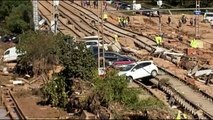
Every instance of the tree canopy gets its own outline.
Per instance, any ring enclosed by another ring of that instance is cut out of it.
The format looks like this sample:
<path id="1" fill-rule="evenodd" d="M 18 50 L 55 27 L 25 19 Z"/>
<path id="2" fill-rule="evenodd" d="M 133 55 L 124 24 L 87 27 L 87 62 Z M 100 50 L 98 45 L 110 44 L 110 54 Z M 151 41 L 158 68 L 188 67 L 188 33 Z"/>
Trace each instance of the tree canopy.
<path id="1" fill-rule="evenodd" d="M 20 1 L 21 0 L 17 0 L 9 1 L 3 0 L 1 1 L 0 2 L 0 22 L 6 22 L 6 27 L 3 29 L 8 29 L 10 32 L 18 34 L 23 33 L 23 32 L 28 30 L 32 28 L 33 26 L 32 17 L 33 13 L 32 10 L 32 5 L 30 0 Z"/>
<path id="2" fill-rule="evenodd" d="M 63 72 L 64 75 L 68 77 L 72 77 L 76 78 L 77 77 L 85 79 L 90 79 L 92 76 L 91 72 L 96 66 L 95 61 L 92 55 L 91 51 L 89 51 L 86 47 L 84 43 L 77 43 L 72 40 L 74 39 L 69 39 L 69 38 L 65 40 L 67 41 L 61 42 L 59 49 L 60 47 L 60 56 L 59 54 L 60 61 L 64 66 L 65 68 Z"/>
<path id="3" fill-rule="evenodd" d="M 33 73 L 37 75 L 38 75 L 42 72 L 46 72 L 51 69 L 53 65 L 60 64 L 64 67 L 63 74 L 65 76 L 68 78 L 76 78 L 76 77 L 84 79 L 90 79 L 92 75 L 91 73 L 95 68 L 96 66 L 95 61 L 90 50 L 85 47 L 87 46 L 83 43 L 78 43 L 74 42 L 72 37 L 68 37 L 61 34 L 54 35 L 53 33 L 39 32 L 28 31 L 21 35 L 20 38 L 19 45 L 18 43 L 17 48 L 20 52 L 25 53 L 19 60 L 18 59 L 19 64 L 25 68 L 31 64 L 33 65 Z"/>

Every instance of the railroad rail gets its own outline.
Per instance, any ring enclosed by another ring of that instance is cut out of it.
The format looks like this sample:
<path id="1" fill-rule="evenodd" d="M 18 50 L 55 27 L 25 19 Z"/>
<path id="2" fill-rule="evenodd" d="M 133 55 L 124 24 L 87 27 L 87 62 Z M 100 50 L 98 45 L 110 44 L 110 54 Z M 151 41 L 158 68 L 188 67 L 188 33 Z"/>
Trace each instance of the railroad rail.
<path id="1" fill-rule="evenodd" d="M 173 75 L 169 81 L 177 85 L 171 85 L 170 88 L 173 92 L 166 92 L 169 94 L 174 96 L 174 91 L 177 95 L 181 96 L 182 94 L 182 100 L 188 101 L 186 102 L 182 102 L 180 103 L 184 106 L 193 106 L 188 108 L 188 110 L 192 112 L 192 114 L 195 114 L 195 111 L 198 110 L 198 109 L 203 111 L 205 115 L 212 119 L 213 117 L 213 113 L 211 109 L 213 108 L 212 106 L 213 106 L 212 102 L 207 99 L 204 97 L 203 97 L 201 93 L 197 91 L 195 91 L 186 84 L 185 85 L 182 81 L 178 81 L 181 83 L 175 83 L 175 80 Z M 104 24 L 105 29 L 109 29 L 119 35 L 124 36 L 133 37 L 134 35 L 134 42 L 135 42 L 140 45 L 142 46 L 140 47 L 147 49 L 148 51 L 152 51 L 153 48 L 151 43 L 153 43 L 153 41 L 146 37 L 145 38 L 141 35 L 136 35 L 138 34 L 131 33 L 107 22 L 107 23 Z M 97 22 L 97 19 L 100 19 L 95 14 L 88 10 L 84 8 L 81 8 L 79 5 L 75 4 L 68 4 L 68 2 L 67 1 L 63 1 L 67 4 L 80 11 L 89 17 Z M 197 100 L 189 98 L 191 96 L 185 96 L 180 92 L 183 92 L 184 90 L 184 93 L 187 93 L 197 97 L 198 98 Z M 189 88 L 181 91 L 181 87 L 179 85 Z M 200 103 L 204 105 L 198 105 L 196 101 L 197 101 L 199 100 L 199 104 Z M 174 89 L 178 86 L 179 90 Z M 149 43 L 146 43 L 142 40 L 144 40 Z M 186 105 L 187 102 L 190 105 Z M 203 108 L 207 106 L 209 107 L 205 108 Z M 165 89 L 165 87 L 161 88 L 164 89 Z M 201 102 L 200 100 L 198 99 L 201 99 Z M 62 10 L 61 12 L 63 12 Z M 177 99 L 178 101 L 178 98 Z"/>
<path id="2" fill-rule="evenodd" d="M 196 8 L 180 8 L 168 9 L 164 9 L 160 8 L 162 9 L 157 8 L 154 10 L 163 11 L 169 11 L 167 10 L 174 11 L 190 11 L 198 9 Z M 143 10 L 118 10 L 120 11 L 114 10 L 107 10 L 107 12 L 114 12 L 112 13 L 117 12 L 138 12 L 149 11 L 153 11 L 153 9 L 145 9 Z M 212 10 L 213 8 L 207 7 L 205 8 L 198 8 L 201 10 Z"/>
<path id="3" fill-rule="evenodd" d="M 24 120 L 28 118 L 24 115 L 24 114 L 22 110 L 20 108 L 10 89 L 11 88 L 4 88 L 2 89 L 3 91 L 3 96 L 2 94 L 3 100 L 3 102 L 12 120 L 13 119 L 20 119 Z"/>
<path id="4" fill-rule="evenodd" d="M 44 1 L 39 1 L 40 5 L 39 3 L 40 6 L 38 7 L 44 8 L 41 10 L 43 10 L 42 12 L 39 8 L 39 12 L 42 17 L 46 20 L 49 25 L 52 25 L 50 24 L 52 19 L 51 17 L 47 17 L 47 15 L 51 15 L 51 11 L 50 10 L 46 8 L 47 7 L 40 3 Z M 80 37 L 80 36 L 77 32 L 66 25 L 66 23 L 63 23 L 60 17 L 59 22 L 61 23 L 61 27 L 64 27 L 71 31 L 75 36 Z M 59 30 L 62 34 L 62 30 L 59 29 Z"/>
<path id="5" fill-rule="evenodd" d="M 138 33 L 132 32 L 133 31 L 123 29 L 109 22 L 105 22 L 107 23 L 104 23 L 104 28 L 108 31 L 112 31 L 113 33 L 118 35 L 121 36 L 132 38 L 132 39 L 136 44 L 150 52 L 153 52 L 155 49 L 156 44 L 154 40 L 149 38 L 149 37 L 142 35 Z M 97 18 L 99 17 L 94 13 L 91 11 L 87 9 L 81 9 L 83 8 L 79 5 L 74 3 L 71 4 L 67 2 L 69 1 L 62 1 L 65 3 L 71 7 L 72 7 L 82 12 L 86 16 L 96 21 L 97 22 L 99 21 L 97 20 L 102 18 Z M 164 58 L 176 64 L 178 60 L 173 58 L 173 57 L 165 55 L 163 55 Z M 60 5 L 62 5 L 61 3 Z"/>

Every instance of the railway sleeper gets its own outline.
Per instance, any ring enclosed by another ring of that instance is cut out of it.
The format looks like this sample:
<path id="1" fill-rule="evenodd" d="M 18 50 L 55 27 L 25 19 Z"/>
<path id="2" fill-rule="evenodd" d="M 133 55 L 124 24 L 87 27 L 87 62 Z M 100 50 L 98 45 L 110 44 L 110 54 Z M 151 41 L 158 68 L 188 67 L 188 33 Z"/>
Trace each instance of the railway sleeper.
<path id="1" fill-rule="evenodd" d="M 190 87 L 195 90 L 199 91 L 200 94 L 204 97 L 212 102 L 213 102 L 213 97 L 208 94 L 203 90 L 202 90 L 196 86 L 193 79 L 186 78 L 186 80 L 183 79 L 175 75 L 174 75 L 169 71 L 164 68 L 161 67 L 160 69 L 165 72 L 172 76 L 173 77 L 177 79 L 187 85 L 190 84 Z"/>
<path id="2" fill-rule="evenodd" d="M 192 115 L 197 116 L 201 119 L 205 118 L 205 119 L 207 118 L 203 115 L 199 115 L 201 114 L 197 115 L 199 114 L 196 112 L 201 110 L 197 109 L 194 107 L 192 105 L 182 98 L 177 94 L 176 94 L 171 90 L 167 87 L 160 85 L 159 84 L 159 88 L 166 92 L 168 94 L 172 96 L 174 96 L 175 101 L 180 105 L 186 110 L 192 114 Z"/>

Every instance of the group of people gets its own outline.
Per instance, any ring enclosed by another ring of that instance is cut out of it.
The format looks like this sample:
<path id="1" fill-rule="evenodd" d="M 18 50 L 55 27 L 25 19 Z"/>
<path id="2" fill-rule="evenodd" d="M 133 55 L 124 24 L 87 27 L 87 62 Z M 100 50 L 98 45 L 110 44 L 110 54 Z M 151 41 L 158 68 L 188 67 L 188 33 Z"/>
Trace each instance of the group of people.
<path id="1" fill-rule="evenodd" d="M 87 6 L 92 7 L 91 4 L 91 0 L 82 0 L 81 2 L 81 6 L 85 7 L 89 7 Z M 98 0 L 94 0 L 93 2 L 93 6 L 94 8 L 98 8 Z"/>
<path id="2" fill-rule="evenodd" d="M 91 0 L 82 0 L 81 2 L 81 6 L 85 7 L 89 7 L 87 6 L 92 7 L 91 2 Z M 98 8 L 98 0 L 93 0 L 93 6 L 94 8 Z M 107 4 L 104 0 L 103 2 L 104 10 L 107 10 Z"/>
<path id="3" fill-rule="evenodd" d="M 183 24 L 186 24 L 187 22 L 187 18 L 183 13 L 180 19 L 179 19 L 177 28 L 181 28 Z M 195 26 L 196 24 L 196 18 L 192 19 L 194 18 L 190 18 L 190 21 L 189 22 L 191 26 Z M 167 24 L 170 25 L 172 21 L 171 16 L 168 16 L 168 20 Z"/>
<path id="4" fill-rule="evenodd" d="M 130 19 L 127 15 L 127 17 L 121 16 L 120 16 L 119 15 L 118 20 L 119 27 L 127 27 L 129 23 Z"/>
<path id="5" fill-rule="evenodd" d="M 187 19 L 185 15 L 183 13 L 181 17 L 179 20 L 178 27 L 177 25 L 178 28 L 182 27 L 182 24 L 186 24 L 187 23 Z"/>

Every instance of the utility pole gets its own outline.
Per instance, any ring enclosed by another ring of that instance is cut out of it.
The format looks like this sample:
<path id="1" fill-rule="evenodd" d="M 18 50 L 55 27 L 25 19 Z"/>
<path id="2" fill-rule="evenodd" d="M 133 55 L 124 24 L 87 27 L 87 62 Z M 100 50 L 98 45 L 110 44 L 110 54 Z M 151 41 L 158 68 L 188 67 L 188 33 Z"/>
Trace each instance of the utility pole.
<path id="1" fill-rule="evenodd" d="M 104 24 L 103 17 L 103 12 L 104 14 L 103 10 L 102 6 L 103 8 L 103 1 L 99 1 L 101 2 L 97 1 L 100 3 L 97 3 L 101 5 L 100 6 L 101 10 L 99 11 L 99 5 L 97 9 L 98 9 L 97 11 L 98 13 L 98 28 L 97 26 L 98 34 L 98 44 L 99 42 L 98 47 L 98 73 L 100 76 L 102 70 L 103 72 L 105 69 L 105 55 L 104 42 L 103 37 L 104 37 L 103 33 L 104 35 L 103 31 L 104 33 L 103 28 Z M 101 38 L 102 38 L 102 50 L 103 48 L 102 55 L 102 61 L 100 58 L 100 39 Z M 100 38 L 100 30 L 99 31 L 100 26 L 99 25 L 101 25 L 101 36 Z M 104 69 L 101 69 L 101 65 L 102 67 Z M 101 20 L 100 22 L 100 18 L 101 16 Z M 103 62 L 102 64 L 100 63 Z"/>
<path id="2" fill-rule="evenodd" d="M 54 23 L 53 21 L 54 28 L 53 31 L 56 35 L 58 31 L 57 32 L 58 26 L 58 21 L 59 13 L 58 12 L 59 0 L 53 0 L 53 19 Z M 51 25 L 51 27 L 52 27 L 52 26 Z"/>
<path id="3" fill-rule="evenodd" d="M 162 38 L 162 34 L 161 21 L 161 16 L 160 11 L 158 11 L 159 17 L 159 34 Z M 162 4 L 162 0 L 158 0 L 157 3 L 157 5 L 159 6 L 159 10 L 161 8 Z"/>
<path id="4" fill-rule="evenodd" d="M 99 11 L 99 7 L 97 8 L 98 18 L 98 24 L 97 28 L 98 36 L 98 43 L 100 43 L 100 36 L 99 38 L 100 34 L 99 28 L 100 22 L 99 16 L 100 17 Z M 100 75 L 100 44 L 98 44 L 98 75 Z"/>
<path id="5" fill-rule="evenodd" d="M 196 0 L 196 5 L 195 18 L 195 38 L 199 38 L 200 37 L 199 30 L 199 16 L 201 12 L 200 9 L 200 0 Z"/>
<path id="6" fill-rule="evenodd" d="M 33 2 L 33 18 L 34 24 L 34 28 L 35 32 L 37 30 L 39 30 L 39 24 L 38 26 L 39 21 L 38 16 L 38 1 L 36 0 L 31 1 Z"/>
<path id="7" fill-rule="evenodd" d="M 104 36 L 104 32 L 103 34 L 104 30 L 103 31 L 104 27 L 103 29 L 104 25 L 103 14 L 104 13 L 103 10 L 103 3 L 105 2 L 101 1 L 101 29 L 102 35 L 101 33 L 102 42 L 103 56 L 103 68 L 105 71 L 105 51 L 104 46 L 105 42 L 104 44 L 104 38 L 103 40 Z"/>

